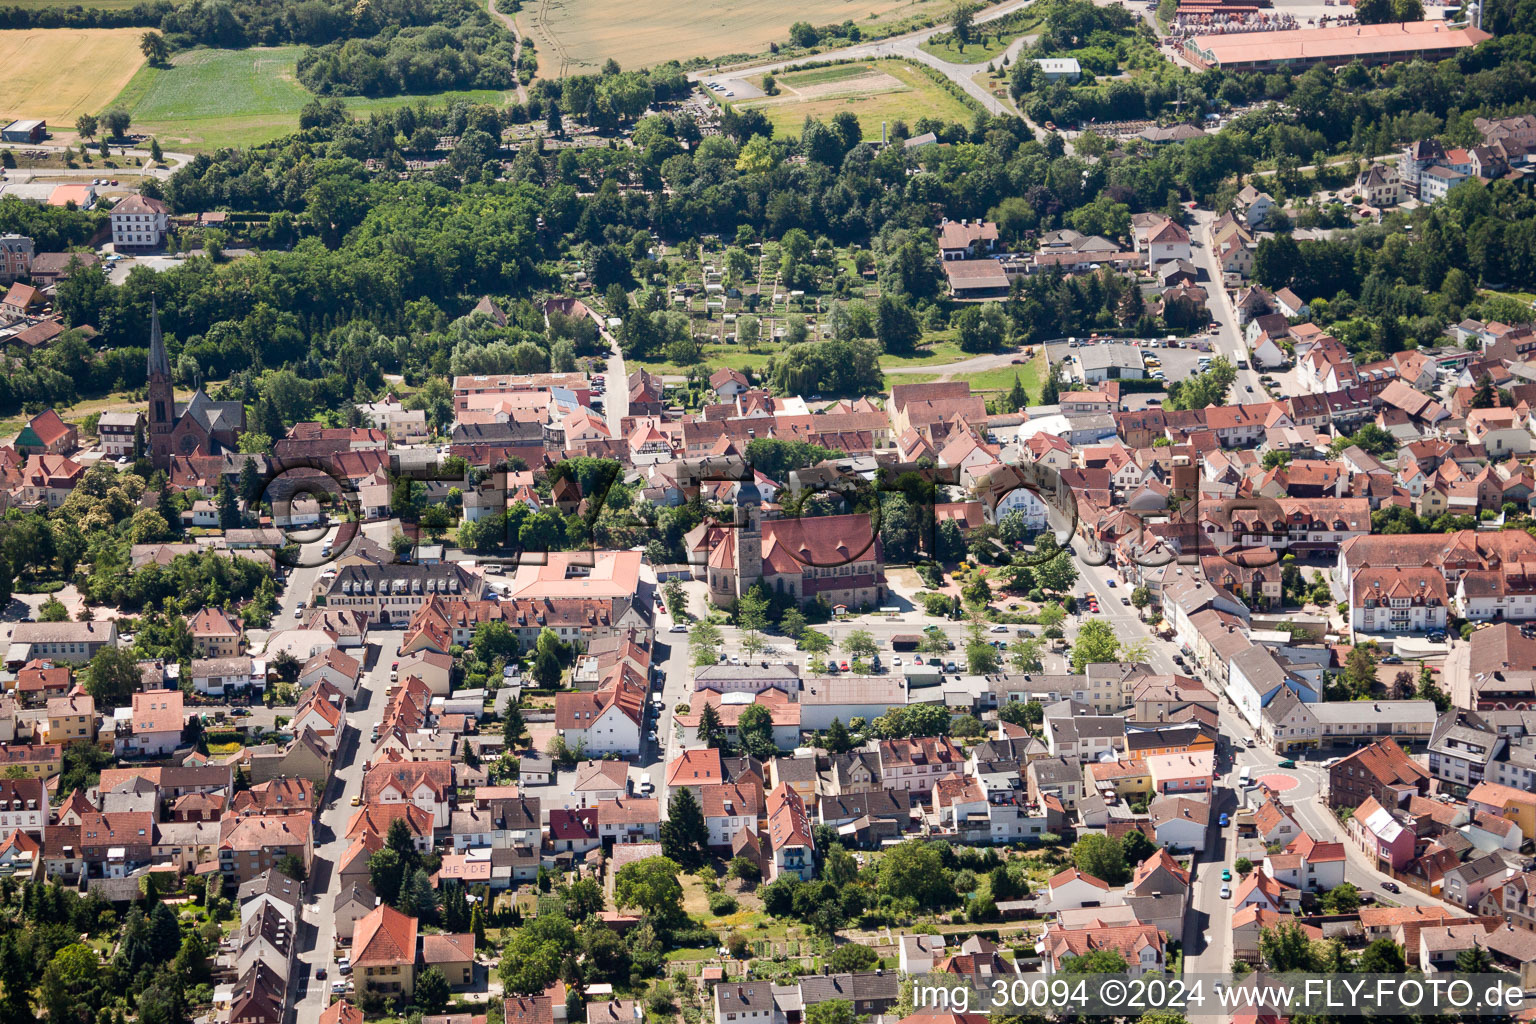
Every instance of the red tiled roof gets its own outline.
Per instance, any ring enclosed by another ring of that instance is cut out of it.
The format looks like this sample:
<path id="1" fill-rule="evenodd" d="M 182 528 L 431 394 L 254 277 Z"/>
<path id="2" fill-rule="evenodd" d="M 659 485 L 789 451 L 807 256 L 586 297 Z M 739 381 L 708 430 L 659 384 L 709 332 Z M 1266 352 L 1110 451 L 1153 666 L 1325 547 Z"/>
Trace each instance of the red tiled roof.
<path id="1" fill-rule="evenodd" d="M 389 966 L 415 967 L 418 923 L 415 919 L 383 903 L 357 921 L 354 930 L 352 957 L 353 964 L 358 967 Z"/>

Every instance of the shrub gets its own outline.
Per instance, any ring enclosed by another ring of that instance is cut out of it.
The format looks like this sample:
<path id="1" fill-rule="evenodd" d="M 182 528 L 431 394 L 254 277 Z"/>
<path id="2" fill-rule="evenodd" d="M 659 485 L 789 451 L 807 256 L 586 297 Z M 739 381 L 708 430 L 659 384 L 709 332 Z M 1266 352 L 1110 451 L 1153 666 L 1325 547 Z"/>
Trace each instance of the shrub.
<path id="1" fill-rule="evenodd" d="M 708 905 L 711 913 L 717 916 L 724 916 L 734 913 L 738 907 L 737 901 L 731 895 L 721 892 L 713 892 L 708 897 Z"/>

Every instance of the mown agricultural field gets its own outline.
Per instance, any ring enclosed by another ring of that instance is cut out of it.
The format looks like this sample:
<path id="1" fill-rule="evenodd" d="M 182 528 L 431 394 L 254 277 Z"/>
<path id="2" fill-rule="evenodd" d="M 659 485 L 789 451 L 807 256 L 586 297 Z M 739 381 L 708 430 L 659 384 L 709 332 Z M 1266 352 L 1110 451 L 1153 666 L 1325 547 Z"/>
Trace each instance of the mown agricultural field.
<path id="1" fill-rule="evenodd" d="M 776 78 L 780 95 L 736 102 L 736 107 L 758 109 L 773 123 L 777 134 L 799 135 L 807 115 L 825 121 L 844 111 L 857 115 L 865 139 L 879 139 L 882 123 L 903 120 L 910 126 L 926 116 L 940 120 L 969 122 L 973 114 L 967 106 L 912 65 L 900 60 L 890 59 L 794 72 Z"/>
<path id="2" fill-rule="evenodd" d="M 116 100 L 132 114 L 134 131 L 156 136 L 166 149 L 206 150 L 264 142 L 296 130 L 300 110 L 314 97 L 296 78 L 295 67 L 301 46 L 233 50 L 201 49 L 179 53 L 166 68 L 143 67 Z M 393 108 L 415 102 L 418 97 L 405 96 L 373 99 L 354 97 L 343 99 L 353 109 Z M 497 90 L 477 90 L 428 96 L 434 102 L 463 97 L 476 102 L 504 102 L 507 95 Z"/>
<path id="3" fill-rule="evenodd" d="M 678 3 L 673 0 L 527 0 L 516 18 L 520 30 L 530 36 L 540 55 L 540 73 L 551 76 L 596 72 L 610 57 L 627 70 L 667 61 L 764 52 L 771 43 L 785 43 L 791 24 L 803 20 L 815 25 L 852 21 L 862 27 L 919 16 L 941 19 L 953 5 L 949 0 L 788 0 L 782 3 L 763 3 L 752 0 L 716 0 L 710 3 Z"/>
<path id="4" fill-rule="evenodd" d="M 121 28 L 117 29 L 24 29 L 0 31 L 0 117 L 48 119 L 53 130 L 68 129 L 82 113 L 100 113 L 146 62 L 138 46 L 143 29 Z"/>

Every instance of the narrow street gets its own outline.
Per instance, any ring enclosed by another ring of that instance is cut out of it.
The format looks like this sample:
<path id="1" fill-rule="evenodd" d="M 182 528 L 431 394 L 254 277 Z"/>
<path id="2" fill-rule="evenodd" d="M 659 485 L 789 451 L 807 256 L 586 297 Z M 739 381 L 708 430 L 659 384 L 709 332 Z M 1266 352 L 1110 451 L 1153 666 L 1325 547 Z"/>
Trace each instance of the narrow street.
<path id="1" fill-rule="evenodd" d="M 1222 274 L 1212 245 L 1211 228 L 1215 215 L 1211 210 L 1194 210 L 1195 230 L 1191 233 L 1193 245 L 1193 261 L 1204 274 L 1203 284 L 1209 294 L 1212 319 L 1220 322 L 1220 328 L 1215 337 L 1215 350 L 1237 366 L 1239 361 L 1248 359 L 1247 346 L 1238 327 L 1235 311 L 1227 291 L 1222 285 Z M 1267 397 L 1256 369 L 1238 369 L 1231 396 L 1233 405 L 1261 401 Z"/>
<path id="2" fill-rule="evenodd" d="M 373 728 L 381 722 L 387 700 L 390 665 L 396 659 L 404 630 L 372 630 L 369 634 L 371 663 L 367 664 L 359 692 L 346 717 L 347 724 L 332 779 L 322 799 L 315 836 L 314 855 L 303 914 L 306 926 L 300 930 L 297 978 L 308 979 L 307 988 L 300 986 L 295 1008 L 296 1024 L 314 1024 L 331 1001 L 330 986 L 339 979 L 332 954 L 337 938 L 332 905 L 342 886 L 335 867 L 348 845 L 345 835 L 350 817 L 357 810 L 350 805 L 354 796 L 361 797 L 364 768 Z M 314 979 L 314 970 L 326 967 L 329 976 L 324 980 Z"/>

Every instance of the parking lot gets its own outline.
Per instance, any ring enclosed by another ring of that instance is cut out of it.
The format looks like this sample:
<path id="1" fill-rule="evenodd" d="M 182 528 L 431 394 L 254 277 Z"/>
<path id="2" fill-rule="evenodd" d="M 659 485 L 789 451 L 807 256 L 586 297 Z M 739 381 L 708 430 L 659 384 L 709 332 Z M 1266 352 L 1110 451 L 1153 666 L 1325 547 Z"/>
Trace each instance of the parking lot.
<path id="1" fill-rule="evenodd" d="M 1180 339 L 1185 347 L 1175 347 L 1178 343 L 1170 343 L 1164 339 L 1117 341 L 1107 341 L 1103 339 L 1079 339 L 1076 347 L 1068 342 L 1056 342 L 1046 345 L 1048 357 L 1053 365 L 1066 361 L 1080 348 L 1098 345 L 1107 345 L 1139 349 L 1144 359 L 1155 359 L 1159 365 L 1147 367 L 1148 377 L 1160 371 L 1168 381 L 1182 380 L 1197 373 L 1199 356 L 1208 354 L 1193 347 L 1195 339 Z M 1139 400 L 1132 408 L 1142 408 L 1148 398 L 1157 398 L 1157 395 L 1138 395 L 1129 396 Z"/>

